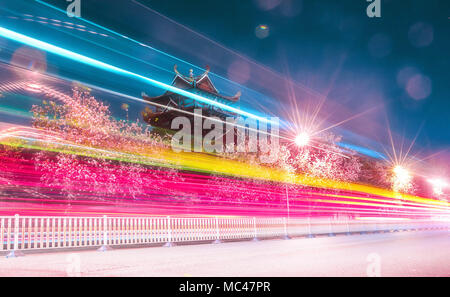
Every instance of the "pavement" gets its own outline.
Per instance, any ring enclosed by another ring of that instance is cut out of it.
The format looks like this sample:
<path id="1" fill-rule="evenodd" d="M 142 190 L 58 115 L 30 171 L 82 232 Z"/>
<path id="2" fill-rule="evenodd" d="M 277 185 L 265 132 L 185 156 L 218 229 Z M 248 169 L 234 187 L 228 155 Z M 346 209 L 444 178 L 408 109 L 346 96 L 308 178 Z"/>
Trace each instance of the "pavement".
<path id="1" fill-rule="evenodd" d="M 450 276 L 450 232 L 442 230 L 430 231 L 400 232 L 328 237 L 262 240 L 255 242 L 251 241 L 229 242 L 217 244 L 178 245 L 171 247 L 152 247 L 115 249 L 103 252 L 93 250 L 75 251 L 60 251 L 47 253 L 25 252 L 25 257 L 7 258 L 3 255 L 0 259 L 0 276 L 174 276 L 178 277 L 201 276 L 236 276 L 240 277 L 251 276 L 341 276 Z"/>

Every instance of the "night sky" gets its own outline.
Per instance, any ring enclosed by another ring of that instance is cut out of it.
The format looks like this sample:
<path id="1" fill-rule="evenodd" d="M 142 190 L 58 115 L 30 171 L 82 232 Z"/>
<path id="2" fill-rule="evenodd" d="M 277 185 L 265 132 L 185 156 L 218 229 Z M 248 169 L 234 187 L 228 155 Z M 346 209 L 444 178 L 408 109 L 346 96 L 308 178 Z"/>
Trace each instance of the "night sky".
<path id="1" fill-rule="evenodd" d="M 266 66 L 308 88 L 326 96 L 331 100 L 325 104 L 333 111 L 332 102 L 336 102 L 347 109 L 344 118 L 372 107 L 377 109 L 362 118 L 348 123 L 344 128 L 386 143 L 387 119 L 399 143 L 405 137 L 406 147 L 420 130 L 415 146 L 429 153 L 448 149 L 450 145 L 450 130 L 447 123 L 450 118 L 450 74 L 450 1 L 440 0 L 417 0 L 405 1 L 381 0 L 381 18 L 369 18 L 366 14 L 367 0 L 342 0 L 336 1 L 320 0 L 274 0 L 222 1 L 192 0 L 188 1 L 146 0 L 115 1 L 101 0 L 82 0 L 82 17 L 148 44 L 201 67 L 210 64 L 214 73 L 235 81 L 227 72 L 231 54 L 235 57 L 241 55 L 258 64 Z M 254 81 L 259 79 L 251 72 L 252 79 L 241 84 L 266 94 Z M 47 1 L 64 9 L 68 2 L 60 0 Z M 282 98 L 269 94 L 278 105 Z M 299 95 L 297 99 L 302 102 L 303 96 Z M 284 86 L 269 86 L 273 89 Z"/>
<path id="2" fill-rule="evenodd" d="M 381 18 L 368 18 L 366 14 L 367 2 L 362 0 L 318 1 L 314 0 L 210 1 L 162 1 L 140 0 L 153 9 L 224 45 L 282 73 L 287 62 L 293 79 L 319 92 L 329 91 L 328 95 L 350 106 L 367 97 L 374 97 L 384 103 L 391 127 L 399 134 L 411 140 L 423 125 L 417 141 L 418 146 L 445 149 L 450 146 L 450 130 L 448 125 L 450 118 L 450 2 L 433 0 L 427 1 L 381 1 Z M 261 40 L 255 33 L 255 29 L 260 23 L 269 27 L 269 35 Z"/>

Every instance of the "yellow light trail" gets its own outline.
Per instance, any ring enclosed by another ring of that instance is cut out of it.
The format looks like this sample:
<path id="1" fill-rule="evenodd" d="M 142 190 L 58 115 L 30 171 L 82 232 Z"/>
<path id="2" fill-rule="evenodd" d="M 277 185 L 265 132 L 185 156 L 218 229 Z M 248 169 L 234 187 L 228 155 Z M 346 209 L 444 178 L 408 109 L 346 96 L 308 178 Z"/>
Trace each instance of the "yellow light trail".
<path id="1" fill-rule="evenodd" d="M 115 153 L 121 157 L 107 156 L 107 158 L 121 160 L 132 163 L 139 163 L 169 167 L 174 167 L 190 171 L 220 174 L 230 176 L 255 179 L 259 180 L 293 184 L 313 187 L 366 193 L 381 197 L 393 199 L 399 202 L 419 204 L 440 209 L 450 207 L 448 202 L 442 201 L 405 194 L 396 193 L 392 191 L 371 186 L 353 183 L 342 182 L 333 180 L 311 177 L 301 174 L 292 174 L 272 167 L 246 163 L 234 160 L 227 159 L 215 155 L 202 153 L 184 152 L 175 152 L 168 148 L 161 147 L 157 149 L 148 149 L 138 155 L 134 155 L 129 153 L 107 151 L 112 154 Z M 54 151 L 98 158 L 105 158 L 104 154 L 106 150 L 87 147 L 78 146 L 79 149 L 89 150 L 89 153 L 65 147 L 60 148 L 56 147 L 51 148 L 41 145 L 30 145 L 22 143 L 15 143 L 5 140 L 1 144 L 41 150 Z M 377 198 L 364 198 L 345 195 L 329 194 L 322 194 L 326 196 L 356 200 L 371 200 L 382 203 L 395 202 Z M 380 206 L 380 204 L 368 204 L 365 202 L 367 206 Z M 386 204 L 387 207 L 393 207 L 393 204 Z M 155 160 L 162 162 L 159 164 L 155 164 Z M 332 200 L 323 200 L 323 202 L 328 201 L 337 202 Z M 41 139 L 35 142 L 43 142 Z M 354 201 L 356 206 L 358 201 Z"/>

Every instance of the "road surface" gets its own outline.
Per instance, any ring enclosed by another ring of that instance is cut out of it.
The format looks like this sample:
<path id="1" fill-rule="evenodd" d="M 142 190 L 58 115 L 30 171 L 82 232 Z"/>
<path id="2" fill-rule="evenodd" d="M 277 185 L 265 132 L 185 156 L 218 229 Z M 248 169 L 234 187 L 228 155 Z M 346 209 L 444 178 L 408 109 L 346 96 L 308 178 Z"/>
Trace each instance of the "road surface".
<path id="1" fill-rule="evenodd" d="M 405 232 L 312 238 L 314 239 L 300 238 L 288 240 L 275 240 L 231 242 L 213 245 L 213 244 L 188 245 L 169 247 L 155 247 L 116 249 L 107 252 L 89 251 L 63 251 L 48 253 L 29 253 L 22 257 L 6 259 L 3 255 L 0 259 L 0 276 L 179 276 L 342 276 L 450 276 L 450 231 L 431 231 Z"/>

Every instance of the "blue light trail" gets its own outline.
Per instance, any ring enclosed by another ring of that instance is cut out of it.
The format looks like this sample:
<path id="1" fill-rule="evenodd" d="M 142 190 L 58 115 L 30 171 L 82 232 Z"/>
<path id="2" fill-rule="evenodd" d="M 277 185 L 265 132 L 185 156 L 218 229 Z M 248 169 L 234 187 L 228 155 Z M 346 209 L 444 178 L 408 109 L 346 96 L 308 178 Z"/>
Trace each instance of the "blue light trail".
<path id="1" fill-rule="evenodd" d="M 261 122 L 276 124 L 270 120 L 241 110 L 192 93 L 141 75 L 103 62 L 68 50 L 33 38 L 10 30 L 2 27 L 0 27 L 0 36 L 7 38 L 14 41 L 46 51 L 75 61 L 107 71 L 117 74 L 123 75 L 141 80 L 155 87 L 170 91 L 195 100 L 218 107 L 224 110 L 232 112 L 240 115 L 258 120 Z"/>

